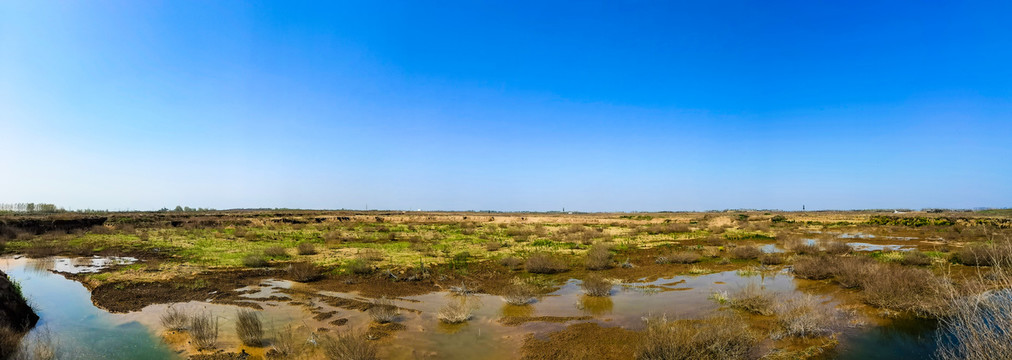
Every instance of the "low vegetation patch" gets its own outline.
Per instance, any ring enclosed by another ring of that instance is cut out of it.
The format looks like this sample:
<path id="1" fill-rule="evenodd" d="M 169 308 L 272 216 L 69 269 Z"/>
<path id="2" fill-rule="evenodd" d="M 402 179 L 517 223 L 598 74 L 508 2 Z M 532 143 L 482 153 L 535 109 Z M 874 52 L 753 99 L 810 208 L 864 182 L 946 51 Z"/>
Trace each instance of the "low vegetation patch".
<path id="1" fill-rule="evenodd" d="M 243 344 L 249 346 L 262 346 L 264 332 L 262 321 L 258 313 L 252 310 L 243 308 L 238 310 L 236 314 L 237 321 L 236 324 L 236 330 L 238 337 Z"/>
<path id="2" fill-rule="evenodd" d="M 777 304 L 776 309 L 777 322 L 781 328 L 781 333 L 777 337 L 782 336 L 806 338 L 811 338 L 832 335 L 833 328 L 837 321 L 836 310 L 831 308 L 821 307 L 815 297 L 809 295 L 805 296 Z"/>
<path id="3" fill-rule="evenodd" d="M 696 321 L 683 320 L 670 321 L 663 317 L 648 319 L 646 333 L 641 346 L 634 357 L 639 360 L 645 360 L 736 359 L 745 359 L 758 344 L 760 337 L 746 325 L 746 321 L 736 316 L 719 315 Z"/>
<path id="4" fill-rule="evenodd" d="M 596 243 L 588 250 L 585 264 L 587 269 L 592 270 L 600 270 L 612 267 L 613 262 L 610 244 L 602 243 Z"/>
<path id="5" fill-rule="evenodd" d="M 335 336 L 329 335 L 324 335 L 321 342 L 321 347 L 326 358 L 331 359 L 356 360 L 379 360 L 378 351 L 375 345 L 368 341 L 364 336 L 355 333 L 343 332 Z"/>
<path id="6" fill-rule="evenodd" d="M 389 323 L 394 321 L 399 314 L 398 310 L 391 300 L 385 298 L 373 299 L 372 304 L 367 311 L 372 320 L 378 323 Z"/>
<path id="7" fill-rule="evenodd" d="M 181 331 L 186 329 L 190 322 L 190 317 L 184 312 L 179 310 L 172 306 L 168 306 L 165 313 L 160 316 L 160 321 L 163 327 L 169 330 L 176 331 Z"/>
<path id="8" fill-rule="evenodd" d="M 699 261 L 701 256 L 697 253 L 693 252 L 684 251 L 682 252 L 677 252 L 662 256 L 658 256 L 655 261 L 658 264 L 670 264 L 674 263 L 681 264 L 689 264 L 694 263 Z"/>
<path id="9" fill-rule="evenodd" d="M 581 284 L 581 287 L 587 295 L 601 297 L 609 296 L 613 286 L 611 282 L 599 276 L 591 275 L 584 279 Z"/>
<path id="10" fill-rule="evenodd" d="M 756 259 L 762 254 L 759 248 L 752 245 L 740 245 L 731 250 L 731 255 L 736 259 Z"/>
<path id="11" fill-rule="evenodd" d="M 310 282 L 319 279 L 322 275 L 319 268 L 314 264 L 307 262 L 296 262 L 291 264 L 288 271 L 290 275 L 295 281 L 302 282 Z"/>
<path id="12" fill-rule="evenodd" d="M 208 313 L 201 313 L 192 317 L 189 329 L 190 336 L 195 347 L 199 350 L 213 349 L 217 346 L 219 331 L 219 323 L 217 318 Z"/>
<path id="13" fill-rule="evenodd" d="M 526 272 L 540 274 L 552 274 L 568 271 L 568 266 L 564 261 L 553 255 L 546 253 L 537 253 L 530 256 L 525 263 Z"/>
<path id="14" fill-rule="evenodd" d="M 766 290 L 759 284 L 751 281 L 749 284 L 735 292 L 730 297 L 728 303 L 732 308 L 760 315 L 772 315 L 774 311 L 774 294 Z"/>

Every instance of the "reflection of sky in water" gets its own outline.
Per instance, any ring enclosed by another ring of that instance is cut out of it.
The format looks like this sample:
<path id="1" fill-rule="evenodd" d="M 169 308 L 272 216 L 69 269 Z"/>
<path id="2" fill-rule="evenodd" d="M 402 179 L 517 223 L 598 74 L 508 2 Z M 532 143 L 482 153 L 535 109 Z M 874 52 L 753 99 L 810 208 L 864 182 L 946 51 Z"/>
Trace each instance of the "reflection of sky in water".
<path id="1" fill-rule="evenodd" d="M 91 301 L 90 292 L 81 284 L 58 275 L 39 270 L 61 261 L 61 259 L 36 261 L 27 259 L 0 259 L 0 268 L 10 276 L 20 282 L 24 293 L 40 317 L 40 322 L 33 332 L 50 330 L 60 359 L 173 359 L 178 357 L 143 325 L 135 321 L 126 320 L 122 315 L 111 314 L 94 306 Z"/>

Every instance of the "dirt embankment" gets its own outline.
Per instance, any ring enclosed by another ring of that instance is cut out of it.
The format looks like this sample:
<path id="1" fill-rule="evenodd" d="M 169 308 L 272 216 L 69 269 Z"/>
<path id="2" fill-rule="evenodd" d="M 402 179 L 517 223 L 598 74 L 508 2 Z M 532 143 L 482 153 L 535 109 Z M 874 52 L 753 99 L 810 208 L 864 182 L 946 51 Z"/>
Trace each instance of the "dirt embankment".
<path id="1" fill-rule="evenodd" d="M 23 331 L 33 328 L 39 319 L 38 315 L 31 308 L 24 299 L 20 291 L 4 272 L 0 271 L 0 327 L 11 329 L 17 331 Z"/>

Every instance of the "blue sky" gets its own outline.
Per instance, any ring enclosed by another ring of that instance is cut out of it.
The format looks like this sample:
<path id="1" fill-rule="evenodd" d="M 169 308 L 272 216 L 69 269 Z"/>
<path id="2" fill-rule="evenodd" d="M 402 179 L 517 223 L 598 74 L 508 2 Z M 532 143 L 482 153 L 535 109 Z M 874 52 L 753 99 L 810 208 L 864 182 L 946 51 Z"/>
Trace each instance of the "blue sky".
<path id="1" fill-rule="evenodd" d="M 255 207 L 341 208 L 635 211 L 743 208 L 820 209 L 1012 207 L 1012 27 L 1009 2 L 775 2 L 345 2 L 107 1 L 85 2 L 9 1 L 0 3 L 0 191 L 0 202 L 51 202 L 72 208 L 149 209 L 179 205 L 220 208 Z"/>

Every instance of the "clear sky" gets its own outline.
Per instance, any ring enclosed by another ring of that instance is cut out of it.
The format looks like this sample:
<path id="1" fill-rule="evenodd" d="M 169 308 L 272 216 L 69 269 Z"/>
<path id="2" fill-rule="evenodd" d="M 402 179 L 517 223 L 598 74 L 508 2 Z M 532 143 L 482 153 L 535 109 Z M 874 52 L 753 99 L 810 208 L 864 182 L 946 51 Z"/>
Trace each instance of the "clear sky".
<path id="1" fill-rule="evenodd" d="M 149 209 L 179 205 L 220 208 L 255 207 L 337 208 L 634 211 L 743 208 L 820 209 L 1012 207 L 1012 6 L 1010 2 L 644 1 L 363 2 L 131 1 L 13 1 L 0 1 L 0 202 L 49 202 L 72 208 Z"/>

